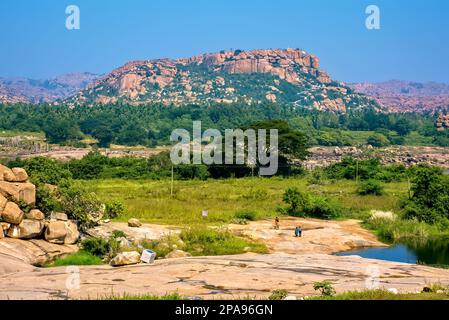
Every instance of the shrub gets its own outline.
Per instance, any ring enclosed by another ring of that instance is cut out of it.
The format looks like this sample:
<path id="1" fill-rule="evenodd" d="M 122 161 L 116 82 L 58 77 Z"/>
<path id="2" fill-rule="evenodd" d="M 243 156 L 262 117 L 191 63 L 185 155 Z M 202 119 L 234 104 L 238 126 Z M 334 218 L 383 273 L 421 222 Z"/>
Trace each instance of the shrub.
<path id="1" fill-rule="evenodd" d="M 70 181 L 67 181 L 60 187 L 59 192 L 61 196 L 61 204 L 67 214 L 73 219 L 79 222 L 82 229 L 92 226 L 103 217 L 104 211 L 104 206 L 94 193 L 89 193 L 81 186 Z"/>
<path id="2" fill-rule="evenodd" d="M 312 217 L 320 219 L 328 219 L 326 220 L 338 218 L 341 214 L 341 208 L 339 205 L 328 199 L 320 197 L 313 197 L 311 202 L 309 206 L 305 210 L 306 215 Z"/>
<path id="3" fill-rule="evenodd" d="M 59 201 L 55 195 L 48 190 L 42 185 L 37 185 L 36 188 L 36 207 L 42 211 L 43 212 L 48 214 L 54 211 L 63 211 L 62 207 Z"/>
<path id="4" fill-rule="evenodd" d="M 326 177 L 324 171 L 321 169 L 316 169 L 312 171 L 307 180 L 308 180 L 308 184 L 313 185 L 324 185 Z"/>
<path id="5" fill-rule="evenodd" d="M 90 254 L 103 259 L 108 260 L 114 257 L 119 251 L 120 247 L 120 243 L 113 236 L 108 239 L 98 238 L 93 237 L 82 240 L 81 244 L 82 250 Z"/>
<path id="6" fill-rule="evenodd" d="M 244 210 L 243 210 L 235 213 L 235 218 L 241 220 L 247 220 L 252 221 L 256 220 L 257 213 L 252 211 Z"/>
<path id="7" fill-rule="evenodd" d="M 122 238 L 126 238 L 126 234 L 123 231 L 119 230 L 113 230 L 111 236 L 111 237 L 115 239 Z"/>
<path id="8" fill-rule="evenodd" d="M 81 241 L 81 246 L 84 251 L 88 253 L 97 257 L 103 258 L 105 256 L 110 252 L 110 246 L 108 241 L 102 238 L 88 238 Z"/>
<path id="9" fill-rule="evenodd" d="M 119 201 L 112 201 L 114 202 L 106 203 L 105 209 L 105 213 L 104 217 L 110 219 L 114 219 L 122 216 L 125 212 L 125 207 L 123 203 Z"/>
<path id="10" fill-rule="evenodd" d="M 271 300 L 284 300 L 288 295 L 288 294 L 287 290 L 283 289 L 277 289 L 279 290 L 274 290 L 271 295 L 270 295 L 268 299 Z"/>
<path id="11" fill-rule="evenodd" d="M 23 160 L 18 159 L 13 161 L 8 164 L 9 167 L 21 167 L 25 169 L 29 175 L 32 182 L 37 185 L 44 184 L 49 184 L 56 185 L 60 184 L 63 180 L 70 179 L 72 176 L 70 171 L 65 167 L 63 163 L 44 157 L 36 157 L 31 159 Z"/>
<path id="12" fill-rule="evenodd" d="M 379 196 L 383 194 L 384 188 L 378 181 L 374 180 L 369 180 L 365 181 L 362 181 L 359 185 L 358 190 L 358 194 L 363 195 L 374 195 Z"/>
<path id="13" fill-rule="evenodd" d="M 336 292 L 332 285 L 329 281 L 324 281 L 320 282 L 315 282 L 313 286 L 314 290 L 317 291 L 319 290 L 322 296 L 333 296 L 337 293 Z"/>
<path id="14" fill-rule="evenodd" d="M 288 214 L 296 216 L 299 215 L 300 211 L 305 210 L 310 204 L 310 200 L 308 195 L 299 191 L 297 188 L 290 188 L 284 193 L 283 200 L 283 201 L 289 205 L 291 206 L 287 209 Z"/>
<path id="15" fill-rule="evenodd" d="M 339 205 L 330 200 L 325 198 L 312 196 L 308 194 L 300 192 L 295 188 L 289 188 L 284 194 L 283 201 L 291 206 L 285 211 L 292 216 L 308 216 L 321 219 L 333 219 L 339 217 L 341 214 L 341 209 Z"/>

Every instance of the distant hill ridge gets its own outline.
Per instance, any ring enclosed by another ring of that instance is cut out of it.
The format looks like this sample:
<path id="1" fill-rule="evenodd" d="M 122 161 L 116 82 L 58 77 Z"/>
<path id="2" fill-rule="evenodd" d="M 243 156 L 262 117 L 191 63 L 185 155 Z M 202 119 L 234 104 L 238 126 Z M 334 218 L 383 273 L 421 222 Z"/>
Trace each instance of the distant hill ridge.
<path id="1" fill-rule="evenodd" d="M 432 82 L 422 83 L 418 82 L 395 80 L 376 83 L 355 83 L 349 85 L 356 91 L 365 94 L 374 98 L 384 107 L 391 112 L 417 112 L 436 111 L 449 109 L 449 84 Z"/>
<path id="2" fill-rule="evenodd" d="M 98 75 L 86 72 L 84 73 L 74 73 L 61 75 L 51 79 L 37 80 L 25 78 L 0 78 L 0 102 L 7 103 L 46 103 L 53 102 L 60 99 L 65 99 L 83 89 L 95 80 L 97 79 Z"/>

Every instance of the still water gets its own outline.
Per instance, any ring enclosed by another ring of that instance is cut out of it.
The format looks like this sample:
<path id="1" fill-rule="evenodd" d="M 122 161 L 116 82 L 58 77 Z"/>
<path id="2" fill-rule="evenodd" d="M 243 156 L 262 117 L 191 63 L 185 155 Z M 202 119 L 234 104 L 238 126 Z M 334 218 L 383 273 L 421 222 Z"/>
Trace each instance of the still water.
<path id="1" fill-rule="evenodd" d="M 357 255 L 365 258 L 401 262 L 407 263 L 422 264 L 438 266 L 449 266 L 449 238 L 438 238 L 424 241 L 420 240 L 412 239 L 395 244 L 389 247 L 381 248 L 364 248 L 349 252 L 344 252 L 338 253 L 335 255 L 342 256 Z"/>

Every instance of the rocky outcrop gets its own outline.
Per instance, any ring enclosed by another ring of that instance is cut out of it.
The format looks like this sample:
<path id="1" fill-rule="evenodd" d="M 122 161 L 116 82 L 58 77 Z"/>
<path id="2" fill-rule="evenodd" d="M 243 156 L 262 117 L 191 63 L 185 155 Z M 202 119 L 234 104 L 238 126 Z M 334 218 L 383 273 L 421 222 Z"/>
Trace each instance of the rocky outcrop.
<path id="1" fill-rule="evenodd" d="M 52 213 L 47 220 L 45 214 L 37 209 L 31 209 L 25 213 L 21 208 L 22 204 L 33 207 L 36 201 L 36 195 L 35 186 L 28 181 L 28 175 L 25 170 L 18 168 L 10 169 L 0 164 L 0 237 L 1 241 L 5 241 L 5 237 L 18 240 L 45 239 L 40 241 L 60 245 L 70 245 L 75 244 L 78 240 L 80 235 L 77 225 L 74 221 L 70 221 L 65 213 Z"/>
<path id="2" fill-rule="evenodd" d="M 191 103 L 201 104 L 242 102 L 251 103 L 270 102 L 285 103 L 326 110 L 345 111 L 347 107 L 362 107 L 366 105 L 378 106 L 374 101 L 357 94 L 350 93 L 347 87 L 341 83 L 333 82 L 329 75 L 320 69 L 318 58 L 302 50 L 301 49 L 274 49 L 245 51 L 239 50 L 205 54 L 192 57 L 173 60 L 163 59 L 130 62 L 100 79 L 84 90 L 65 102 L 72 105 L 97 103 L 102 104 L 121 102 L 136 104 L 161 103 L 177 105 Z"/>

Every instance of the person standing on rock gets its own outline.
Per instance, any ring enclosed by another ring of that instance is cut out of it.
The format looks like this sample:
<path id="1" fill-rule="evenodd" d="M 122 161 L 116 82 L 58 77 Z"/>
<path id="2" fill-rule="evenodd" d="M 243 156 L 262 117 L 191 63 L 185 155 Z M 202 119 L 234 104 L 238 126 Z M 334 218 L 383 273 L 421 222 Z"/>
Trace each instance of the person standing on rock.
<path id="1" fill-rule="evenodd" d="M 295 229 L 295 237 L 302 237 L 302 230 L 301 226 L 297 226 Z"/>
<path id="2" fill-rule="evenodd" d="M 275 230 L 279 230 L 280 226 L 280 221 L 278 217 L 276 217 L 275 220 L 274 228 Z"/>

